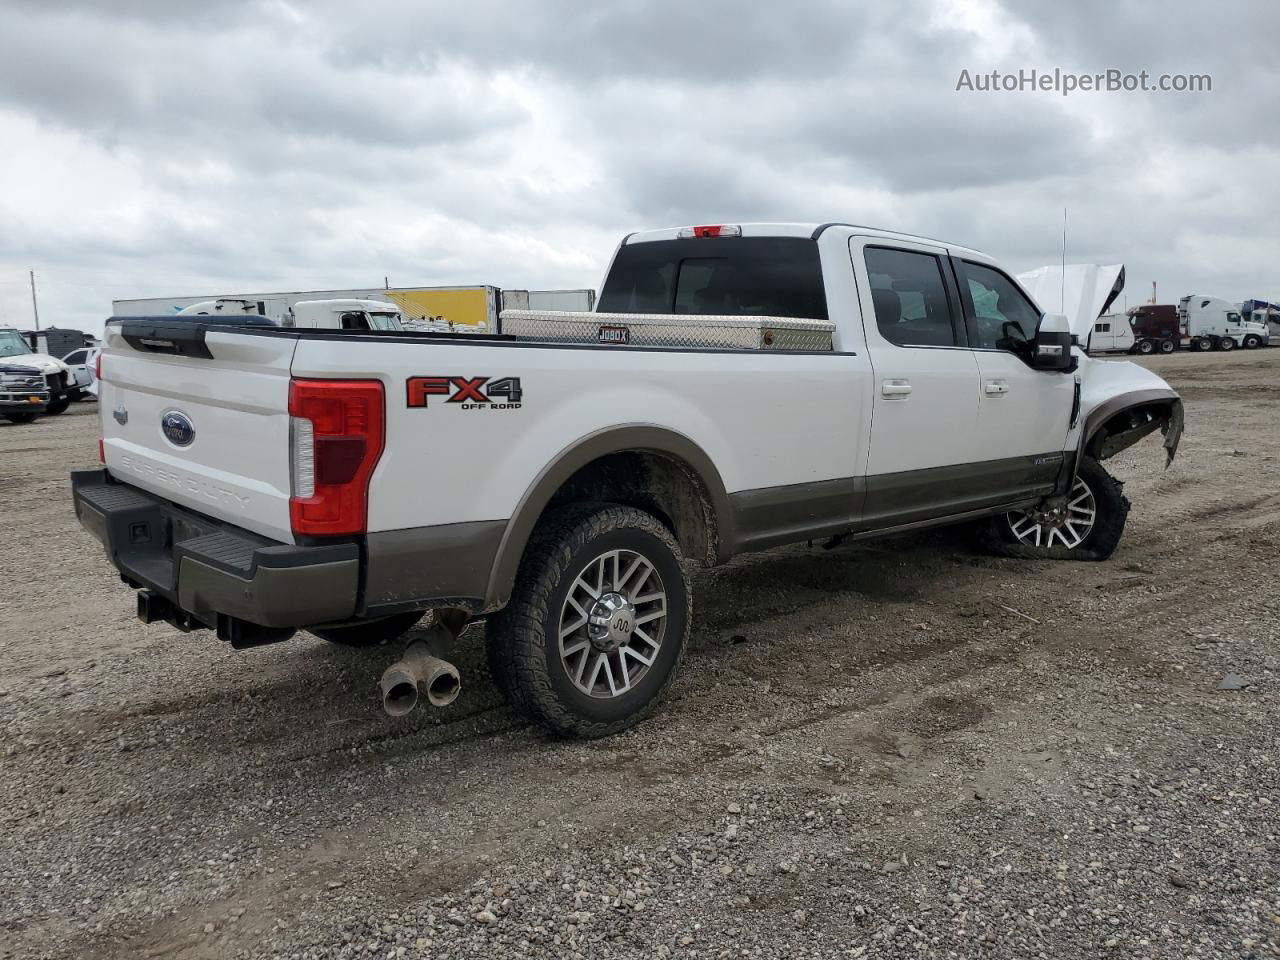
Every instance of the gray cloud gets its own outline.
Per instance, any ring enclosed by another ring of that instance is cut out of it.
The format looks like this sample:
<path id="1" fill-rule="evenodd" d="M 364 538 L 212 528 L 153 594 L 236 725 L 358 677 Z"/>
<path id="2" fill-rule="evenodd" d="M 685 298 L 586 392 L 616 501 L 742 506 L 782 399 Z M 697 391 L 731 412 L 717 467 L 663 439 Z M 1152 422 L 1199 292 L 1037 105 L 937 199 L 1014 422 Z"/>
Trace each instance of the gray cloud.
<path id="1" fill-rule="evenodd" d="M 1275 154 L 1280 76 L 1267 44 L 1280 32 L 1280 13 L 1256 3 L 1019 3 L 994 0 L 911 0 L 902 4 L 827 2 L 798 5 L 549 0 L 537 5 L 486 0 L 449 4 L 157 0 L 13 2 L 0 6 L 0 142 L 0 322 L 27 322 L 25 270 L 37 268 L 49 317 L 95 327 L 115 297 L 271 287 L 299 289 L 399 283 L 495 283 L 513 286 L 595 285 L 619 235 L 646 226 L 725 220 L 845 219 L 944 237 L 986 249 L 1020 267 L 1057 259 L 1062 206 L 1070 207 L 1072 257 L 1126 261 L 1135 300 L 1153 279 L 1234 298 L 1280 295 L 1265 228 L 1280 212 Z M 956 93 L 959 71 L 1065 68 L 1211 72 L 1211 95 Z"/>

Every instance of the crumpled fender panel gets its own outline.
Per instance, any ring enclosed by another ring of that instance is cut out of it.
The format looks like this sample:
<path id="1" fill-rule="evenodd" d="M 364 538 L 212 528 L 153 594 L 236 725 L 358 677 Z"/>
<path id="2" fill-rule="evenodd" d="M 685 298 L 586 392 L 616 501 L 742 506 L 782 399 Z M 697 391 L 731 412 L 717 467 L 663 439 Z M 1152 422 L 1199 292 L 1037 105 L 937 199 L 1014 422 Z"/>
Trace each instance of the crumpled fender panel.
<path id="1" fill-rule="evenodd" d="M 1159 428 L 1163 432 L 1167 468 L 1176 454 L 1184 428 L 1184 409 L 1181 397 L 1167 382 L 1147 369 L 1128 361 L 1103 361 L 1089 359 L 1084 370 L 1083 424 L 1080 431 L 1078 453 L 1087 453 L 1100 460 L 1107 459 Z"/>
<path id="2" fill-rule="evenodd" d="M 1167 467 L 1175 457 L 1184 427 L 1184 412 L 1182 400 L 1174 391 L 1149 390 L 1123 395 L 1100 407 L 1091 414 L 1082 433 L 1082 450 L 1100 460 L 1105 460 L 1133 444 L 1158 428 L 1163 432 Z M 1104 430 L 1108 423 L 1112 424 L 1111 429 Z"/>

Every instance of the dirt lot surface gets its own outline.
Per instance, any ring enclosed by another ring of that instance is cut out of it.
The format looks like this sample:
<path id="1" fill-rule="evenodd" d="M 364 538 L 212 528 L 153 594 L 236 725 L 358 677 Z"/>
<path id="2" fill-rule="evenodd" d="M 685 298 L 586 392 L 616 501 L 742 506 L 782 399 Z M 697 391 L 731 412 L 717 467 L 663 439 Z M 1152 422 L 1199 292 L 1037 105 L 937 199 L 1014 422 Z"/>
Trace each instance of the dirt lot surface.
<path id="1" fill-rule="evenodd" d="M 559 742 L 512 719 L 487 676 L 475 626 L 462 643 L 463 696 L 450 708 L 395 721 L 381 714 L 374 686 L 393 651 L 351 652 L 304 635 L 284 644 L 237 653 L 208 635 L 134 621 L 131 597 L 70 510 L 67 471 L 95 463 L 96 418 L 91 404 L 23 428 L 0 423 L 0 638 L 5 658 L 0 683 L 0 958 L 263 957 L 1280 957 L 1280 350 L 1146 360 L 1186 397 L 1187 437 L 1169 471 L 1154 437 L 1109 462 L 1135 506 L 1120 551 L 1106 564 L 1006 560 L 982 555 L 962 531 L 938 532 L 841 547 L 779 550 L 698 575 L 692 647 L 666 708 L 634 731 L 602 742 Z"/>

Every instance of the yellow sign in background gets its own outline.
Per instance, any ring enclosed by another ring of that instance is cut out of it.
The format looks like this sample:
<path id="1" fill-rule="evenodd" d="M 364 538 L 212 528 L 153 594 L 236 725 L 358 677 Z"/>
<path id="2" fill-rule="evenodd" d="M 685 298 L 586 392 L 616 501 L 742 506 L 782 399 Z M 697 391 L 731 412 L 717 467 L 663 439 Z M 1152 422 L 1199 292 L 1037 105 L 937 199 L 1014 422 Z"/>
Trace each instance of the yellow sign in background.
<path id="1" fill-rule="evenodd" d="M 426 318 L 443 319 L 453 324 L 476 325 L 489 322 L 488 311 L 488 291 L 484 288 L 474 289 L 406 291 L 385 291 L 384 295 L 398 306 L 407 318 Z"/>

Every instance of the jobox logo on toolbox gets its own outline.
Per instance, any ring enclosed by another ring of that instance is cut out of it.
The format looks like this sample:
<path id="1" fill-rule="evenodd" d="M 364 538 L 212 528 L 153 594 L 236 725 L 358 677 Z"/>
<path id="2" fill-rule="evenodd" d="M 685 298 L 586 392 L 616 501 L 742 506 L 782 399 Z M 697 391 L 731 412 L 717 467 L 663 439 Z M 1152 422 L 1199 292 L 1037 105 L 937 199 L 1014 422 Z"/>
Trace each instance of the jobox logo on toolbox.
<path id="1" fill-rule="evenodd" d="M 407 384 L 407 404 L 408 408 L 429 407 L 431 398 L 436 398 L 437 404 L 453 404 L 464 410 L 498 410 L 521 409 L 523 393 L 519 377 L 505 377 L 494 379 L 485 377 L 437 376 L 408 377 Z"/>

